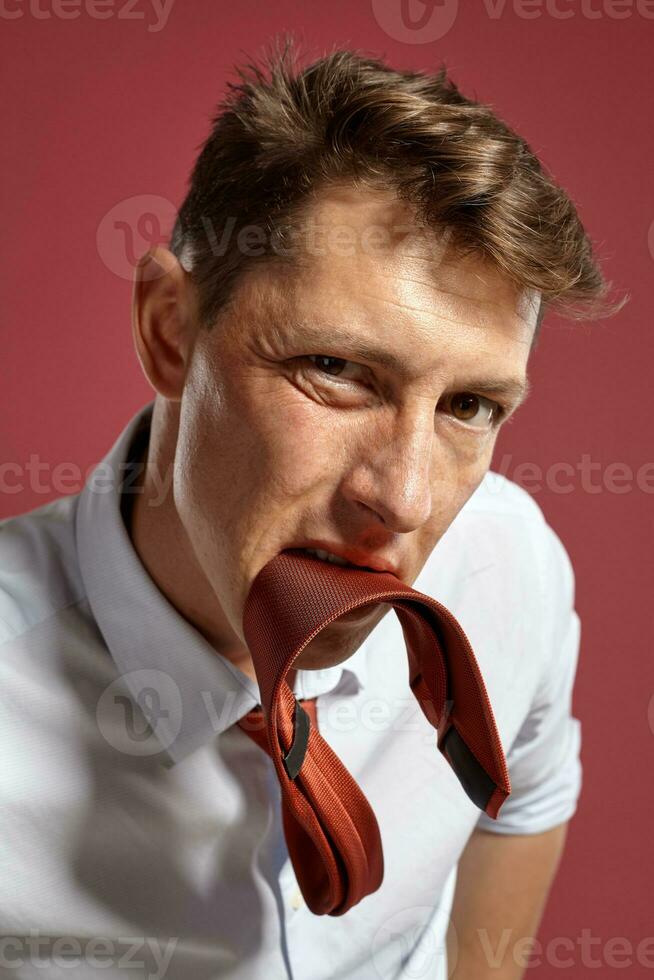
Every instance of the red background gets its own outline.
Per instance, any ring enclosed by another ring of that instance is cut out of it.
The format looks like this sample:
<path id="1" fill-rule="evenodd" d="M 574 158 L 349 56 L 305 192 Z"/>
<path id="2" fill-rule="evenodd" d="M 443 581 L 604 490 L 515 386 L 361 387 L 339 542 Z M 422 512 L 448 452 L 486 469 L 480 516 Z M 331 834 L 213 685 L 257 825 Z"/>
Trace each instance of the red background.
<path id="1" fill-rule="evenodd" d="M 145 20 L 116 16 L 126 0 L 116 0 L 111 19 L 91 18 L 83 1 L 77 19 L 38 15 L 19 0 L 6 0 L 4 10 L 21 11 L 15 19 L 0 18 L 5 101 L 2 131 L 2 384 L 0 390 L 3 459 L 24 468 L 32 455 L 51 469 L 64 461 L 86 470 L 103 456 L 133 412 L 152 397 L 132 349 L 129 309 L 131 290 L 125 232 L 116 232 L 112 217 L 134 222 L 153 194 L 178 207 L 184 195 L 186 178 L 233 63 L 254 54 L 280 30 L 292 30 L 312 57 L 336 45 L 387 57 L 394 66 L 433 70 L 444 60 L 464 93 L 485 101 L 522 134 L 575 201 L 611 280 L 631 294 L 631 302 L 615 319 L 582 325 L 549 318 L 529 368 L 535 392 L 499 440 L 492 466 L 527 486 L 564 542 L 575 566 L 583 642 L 573 708 L 583 727 L 584 788 L 540 932 L 541 942 L 567 935 L 575 944 L 573 967 L 533 966 L 526 973 L 540 977 L 582 976 L 611 968 L 604 944 L 622 937 L 633 945 L 629 977 L 650 976 L 654 955 L 638 964 L 636 944 L 653 933 L 650 885 L 654 703 L 649 641 L 652 635 L 651 542 L 654 482 L 651 412 L 643 384 L 654 354 L 649 289 L 653 273 L 654 205 L 651 191 L 654 103 L 651 75 L 654 23 L 635 2 L 560 0 L 522 8 L 513 2 L 467 3 L 443 38 L 421 44 L 384 32 L 369 0 L 360 3 L 242 0 L 237 4 L 177 0 L 163 30 L 148 31 L 156 19 L 146 0 L 134 8 Z M 14 468 L 4 484 L 24 483 L 21 492 L 0 491 L 0 517 L 22 512 L 79 487 L 70 471 L 62 488 L 39 491 L 33 480 Z M 594 465 L 592 493 L 577 476 L 557 475 L 570 491 L 542 484 L 556 462 L 580 466 L 585 453 Z M 601 941 L 591 947 L 597 967 L 584 964 L 579 944 L 585 929 Z M 610 463 L 627 464 L 622 493 L 610 485 Z M 536 463 L 543 475 L 540 488 L 517 465 Z M 148 226 L 141 224 L 135 247 L 147 248 Z M 637 487 L 637 471 L 650 463 L 648 483 Z M 41 12 L 53 11 L 49 0 L 39 0 Z M 624 952 L 613 963 L 629 963 Z"/>

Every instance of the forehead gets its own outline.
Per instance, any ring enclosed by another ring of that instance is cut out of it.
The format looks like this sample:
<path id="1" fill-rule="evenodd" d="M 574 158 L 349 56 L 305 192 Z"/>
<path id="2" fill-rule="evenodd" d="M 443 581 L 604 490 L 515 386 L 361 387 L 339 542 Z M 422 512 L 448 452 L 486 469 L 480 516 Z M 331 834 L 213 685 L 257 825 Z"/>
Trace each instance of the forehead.
<path id="1" fill-rule="evenodd" d="M 314 275 L 323 271 L 355 274 L 363 269 L 376 277 L 400 274 L 410 266 L 412 276 L 418 276 L 420 282 L 438 292 L 450 294 L 453 306 L 465 302 L 469 307 L 495 305 L 533 326 L 537 316 L 540 296 L 536 293 L 517 288 L 497 266 L 478 252 L 463 256 L 457 246 L 451 229 L 433 229 L 419 220 L 413 208 L 389 191 L 347 184 L 329 188 L 316 195 L 306 208 L 298 225 L 297 242 L 305 265 Z"/>
<path id="2" fill-rule="evenodd" d="M 259 295 L 266 304 L 273 302 L 283 316 L 290 311 L 302 320 L 309 318 L 327 323 L 338 321 L 374 334 L 392 344 L 416 342 L 424 351 L 426 343 L 487 347 L 491 340 L 498 351 L 505 344 L 529 348 L 537 320 L 539 295 L 518 290 L 494 264 L 478 254 L 461 255 L 450 233 L 422 227 L 409 207 L 387 192 L 348 185 L 320 193 L 306 208 L 294 231 L 292 261 L 266 270 L 263 277 L 274 287 L 266 297 L 265 284 Z"/>

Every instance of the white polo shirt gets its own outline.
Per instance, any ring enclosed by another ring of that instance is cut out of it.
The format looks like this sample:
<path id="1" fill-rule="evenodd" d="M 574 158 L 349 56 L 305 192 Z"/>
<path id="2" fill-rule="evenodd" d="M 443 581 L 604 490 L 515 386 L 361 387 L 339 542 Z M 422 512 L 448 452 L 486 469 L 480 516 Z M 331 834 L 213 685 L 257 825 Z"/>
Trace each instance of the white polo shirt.
<path id="1" fill-rule="evenodd" d="M 381 980 L 447 976 L 444 942 L 459 856 L 475 826 L 498 833 L 539 833 L 571 818 L 581 789 L 580 723 L 570 712 L 581 628 L 574 607 L 574 578 L 568 555 L 534 500 L 516 484 L 490 471 L 438 543 L 413 587 L 442 601 L 457 617 L 471 642 L 487 688 L 509 767 L 512 791 L 496 822 L 474 807 L 436 746 L 436 736 L 409 689 L 407 656 L 399 620 L 391 610 L 346 664 L 318 671 L 297 671 L 296 696 L 317 698 L 319 730 L 359 783 L 378 817 L 386 870 L 382 887 L 341 917 L 313 916 L 302 900 L 286 849 L 281 820 L 279 787 L 272 762 L 234 723 L 259 701 L 257 685 L 222 657 L 166 600 L 140 562 L 121 518 L 121 484 L 137 432 L 147 439 L 152 402 L 134 416 L 81 492 L 0 523 L 0 971 L 14 978 L 165 977 L 174 980 Z"/>

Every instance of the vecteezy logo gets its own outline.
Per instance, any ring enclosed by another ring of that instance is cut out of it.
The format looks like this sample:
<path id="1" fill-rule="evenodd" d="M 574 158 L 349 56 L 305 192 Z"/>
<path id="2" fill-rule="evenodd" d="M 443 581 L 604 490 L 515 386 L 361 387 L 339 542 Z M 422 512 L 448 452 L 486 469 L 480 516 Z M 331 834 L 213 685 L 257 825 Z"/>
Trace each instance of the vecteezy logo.
<path id="1" fill-rule="evenodd" d="M 116 694 L 114 698 L 115 703 L 123 705 L 125 712 L 125 723 L 130 739 L 137 741 L 144 741 L 154 734 L 159 720 L 163 718 L 169 718 L 170 712 L 166 709 L 162 709 L 158 691 L 153 688 L 143 688 L 136 697 L 136 705 L 128 696 Z M 145 722 L 144 726 L 139 725 L 140 718 L 136 715 L 135 708 L 137 704 L 141 710 Z"/>
<path id="2" fill-rule="evenodd" d="M 433 42 L 445 36 L 453 26 L 458 12 L 458 0 L 372 0 L 372 7 L 375 18 L 384 32 L 394 39 L 408 44 L 421 44 Z"/>
<path id="3" fill-rule="evenodd" d="M 101 260 L 109 270 L 121 278 L 131 281 L 139 258 L 149 249 L 156 245 L 163 244 L 169 240 L 177 215 L 174 205 L 165 198 L 155 195 L 139 195 L 117 203 L 102 219 L 96 232 L 96 246 Z"/>
<path id="4" fill-rule="evenodd" d="M 446 945 L 447 922 L 443 924 L 441 910 L 435 915 L 433 907 L 425 905 L 405 908 L 395 913 L 379 927 L 372 940 L 372 963 L 380 980 L 398 976 L 398 964 L 401 965 L 401 976 L 424 979 L 444 975 L 446 966 L 448 978 L 452 973 L 458 959 L 458 939 L 453 923 L 450 928 L 450 952 L 448 957 Z"/>
<path id="5" fill-rule="evenodd" d="M 96 717 L 99 729 L 106 741 L 119 752 L 135 756 L 146 756 L 155 754 L 168 747 L 175 740 L 181 728 L 182 718 L 182 704 L 179 689 L 174 680 L 163 671 L 151 669 L 140 669 L 120 676 L 103 691 L 96 708 Z"/>

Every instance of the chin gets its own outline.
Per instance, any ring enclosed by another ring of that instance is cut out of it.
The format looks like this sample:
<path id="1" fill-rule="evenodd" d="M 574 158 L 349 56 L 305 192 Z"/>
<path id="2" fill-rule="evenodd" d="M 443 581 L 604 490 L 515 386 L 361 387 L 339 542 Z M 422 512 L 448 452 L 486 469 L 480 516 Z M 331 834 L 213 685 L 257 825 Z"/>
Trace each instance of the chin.
<path id="1" fill-rule="evenodd" d="M 313 647 L 314 640 L 302 653 L 293 664 L 294 669 L 309 670 L 318 670 L 340 665 L 349 659 L 356 651 L 358 644 L 351 649 L 344 651 L 342 649 L 322 650 L 314 650 Z"/>
<path id="2" fill-rule="evenodd" d="M 378 603 L 362 607 L 333 622 L 313 639 L 294 662 L 294 669 L 315 670 L 336 666 L 346 661 L 354 654 L 377 624 L 392 607 L 386 603 Z"/>

